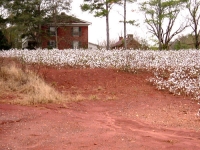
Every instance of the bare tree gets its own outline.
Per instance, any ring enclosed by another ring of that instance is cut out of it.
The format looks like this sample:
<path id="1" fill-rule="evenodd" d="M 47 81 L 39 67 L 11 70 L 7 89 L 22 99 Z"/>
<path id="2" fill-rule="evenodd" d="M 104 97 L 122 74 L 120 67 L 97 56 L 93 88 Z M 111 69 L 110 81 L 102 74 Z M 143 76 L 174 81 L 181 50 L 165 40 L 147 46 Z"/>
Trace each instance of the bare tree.
<path id="1" fill-rule="evenodd" d="M 200 22 L 199 24 L 200 20 L 200 1 L 198 0 L 188 0 L 187 8 L 189 12 L 190 16 L 190 18 L 189 19 L 191 24 L 190 25 L 191 29 L 192 27 L 193 32 L 192 32 L 194 35 L 194 40 L 195 48 L 198 49 L 199 49 L 200 43 Z"/>
<path id="2" fill-rule="evenodd" d="M 159 46 L 159 50 L 166 49 L 170 48 L 169 47 L 169 44 L 173 37 L 182 32 L 187 27 L 189 27 L 186 24 L 182 23 L 180 25 L 177 29 L 174 29 L 174 26 L 180 11 L 184 4 L 187 0 L 175 0 L 177 1 L 171 0 L 167 0 L 163 2 L 164 1 L 158 0 L 151 0 L 141 3 L 141 9 L 144 13 L 145 11 L 145 22 L 147 23 L 149 32 L 153 34 L 153 35 L 157 37 Z"/>

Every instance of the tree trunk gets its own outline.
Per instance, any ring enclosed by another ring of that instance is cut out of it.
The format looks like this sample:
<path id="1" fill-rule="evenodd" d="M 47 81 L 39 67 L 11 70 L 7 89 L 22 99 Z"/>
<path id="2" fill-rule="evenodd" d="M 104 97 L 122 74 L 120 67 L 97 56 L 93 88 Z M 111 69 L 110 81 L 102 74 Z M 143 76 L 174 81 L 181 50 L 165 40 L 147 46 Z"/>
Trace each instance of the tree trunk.
<path id="1" fill-rule="evenodd" d="M 159 15 L 158 13 L 159 20 L 158 24 L 159 22 L 158 29 L 158 36 L 159 46 L 159 50 L 162 50 L 162 46 L 161 39 L 162 41 L 161 37 L 162 39 L 161 34 L 161 26 L 162 28 L 161 23 L 161 19 L 162 21 L 161 14 L 162 16 L 161 7 L 161 0 L 159 0 L 159 5 L 158 3 L 159 7 L 158 10 L 159 8 Z"/>
<path id="2" fill-rule="evenodd" d="M 58 32 L 57 21 L 57 14 L 58 16 L 57 9 L 57 3 L 56 1 L 55 14 L 55 32 L 56 36 L 55 34 L 56 38 L 56 47 L 58 50 L 58 37 L 57 30 Z"/>
<path id="3" fill-rule="evenodd" d="M 124 49 L 127 49 L 126 34 L 126 0 L 124 0 Z"/>
<path id="4" fill-rule="evenodd" d="M 194 34 L 195 38 L 195 48 L 198 49 L 199 49 L 199 39 L 198 26 L 198 22 L 197 24 L 198 19 L 196 22 L 195 17 L 194 15 L 193 20 L 195 28 L 194 26 L 194 28 L 195 36 Z"/>
<path id="5" fill-rule="evenodd" d="M 54 5 L 53 8 L 53 15 L 54 19 L 55 31 L 55 40 L 56 48 L 58 48 L 58 42 L 57 29 L 57 2 L 55 2 L 56 4 L 55 6 L 54 4 L 54 0 L 53 1 L 53 5 Z"/>
<path id="6" fill-rule="evenodd" d="M 110 43 L 109 39 L 110 41 L 109 36 L 109 13 L 108 6 L 108 2 L 106 2 L 106 12 L 107 10 L 106 19 L 106 30 L 107 40 L 107 44 L 106 49 L 109 50 L 110 49 L 110 45 L 109 41 Z"/>
<path id="7" fill-rule="evenodd" d="M 41 21 L 38 26 L 39 33 L 38 31 L 38 34 L 40 35 L 37 35 L 38 39 L 37 43 L 37 47 L 41 47 L 41 31 L 42 33 L 41 25 Z M 38 5 L 38 9 L 39 17 L 41 14 L 41 8 L 39 3 Z"/>
<path id="8" fill-rule="evenodd" d="M 195 34 L 195 48 L 198 49 L 199 49 L 199 43 L 200 45 L 199 38 L 198 34 Z"/>

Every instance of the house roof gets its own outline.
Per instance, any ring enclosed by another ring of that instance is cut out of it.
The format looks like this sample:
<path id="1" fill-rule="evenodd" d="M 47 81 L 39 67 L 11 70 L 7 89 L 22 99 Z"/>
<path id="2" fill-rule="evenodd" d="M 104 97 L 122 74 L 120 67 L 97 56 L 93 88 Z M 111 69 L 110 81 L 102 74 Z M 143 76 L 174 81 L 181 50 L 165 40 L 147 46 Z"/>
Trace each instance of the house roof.
<path id="1" fill-rule="evenodd" d="M 122 39 L 118 41 L 112 45 L 111 44 L 111 48 L 114 47 L 122 46 L 123 42 L 124 39 Z"/>
<path id="2" fill-rule="evenodd" d="M 46 24 L 55 24 L 55 19 L 56 19 L 57 26 L 58 25 L 63 25 L 72 26 L 76 25 L 83 26 L 87 26 L 91 24 L 91 23 L 80 19 L 73 16 L 66 15 L 65 13 L 62 13 L 58 15 L 57 14 L 56 18 L 55 18 L 52 16 L 51 16 L 47 18 L 46 18 L 45 22 L 49 22 Z"/>
<path id="3" fill-rule="evenodd" d="M 98 46 L 99 46 L 99 45 L 89 42 L 88 43 L 89 45 Z"/>
<path id="4" fill-rule="evenodd" d="M 134 39 L 132 35 L 130 33 L 126 39 L 128 49 L 129 48 L 139 48 L 140 47 L 140 43 Z M 120 38 L 119 41 L 118 41 L 112 45 L 111 44 L 111 48 L 123 47 L 124 45 L 123 46 L 124 41 L 123 43 L 124 39 L 122 38 Z"/>

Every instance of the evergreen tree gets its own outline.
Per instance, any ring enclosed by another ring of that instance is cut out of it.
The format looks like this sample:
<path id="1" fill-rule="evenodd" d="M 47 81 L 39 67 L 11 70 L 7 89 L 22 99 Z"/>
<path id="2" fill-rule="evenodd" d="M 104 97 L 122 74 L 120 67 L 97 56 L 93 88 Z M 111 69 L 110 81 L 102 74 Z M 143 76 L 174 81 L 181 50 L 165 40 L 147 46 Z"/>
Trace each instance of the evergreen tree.
<path id="1" fill-rule="evenodd" d="M 12 0 L 4 2 L 4 6 L 7 10 L 9 15 L 8 20 L 11 26 L 15 26 L 21 34 L 21 38 L 28 37 L 32 38 L 33 40 L 37 41 L 38 45 L 39 46 L 40 46 L 41 40 L 41 31 L 42 33 L 41 26 L 45 21 L 44 19 L 45 17 L 52 16 L 56 8 L 57 12 L 60 10 L 66 10 L 66 11 L 70 9 L 70 0 Z"/>
<path id="2" fill-rule="evenodd" d="M 0 50 L 6 50 L 10 49 L 10 46 L 7 39 L 1 30 L 0 31 Z"/>
<path id="3" fill-rule="evenodd" d="M 6 27 L 7 18 L 5 17 L 7 17 L 6 14 L 7 14 L 6 11 L 5 7 L 4 6 L 5 0 L 1 0 L 0 3 L 0 29 L 2 29 Z"/>

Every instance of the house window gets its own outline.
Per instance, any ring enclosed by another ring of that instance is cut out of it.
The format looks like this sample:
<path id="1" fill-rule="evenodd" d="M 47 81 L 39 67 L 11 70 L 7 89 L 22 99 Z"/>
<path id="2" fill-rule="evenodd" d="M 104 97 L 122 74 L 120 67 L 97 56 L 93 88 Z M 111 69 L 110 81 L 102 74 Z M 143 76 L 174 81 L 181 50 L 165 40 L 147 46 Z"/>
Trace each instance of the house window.
<path id="1" fill-rule="evenodd" d="M 56 48 L 56 44 L 55 40 L 50 40 L 48 43 L 48 47 L 51 48 Z"/>
<path id="2" fill-rule="evenodd" d="M 50 27 L 49 30 L 49 34 L 53 36 L 57 35 L 56 34 L 56 28 L 54 27 Z"/>
<path id="3" fill-rule="evenodd" d="M 79 47 L 79 41 L 73 41 L 73 49 L 78 49 Z"/>
<path id="4" fill-rule="evenodd" d="M 79 27 L 73 27 L 72 31 L 73 33 L 72 32 L 73 36 L 80 36 L 81 34 L 81 28 Z"/>

